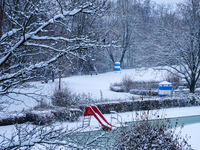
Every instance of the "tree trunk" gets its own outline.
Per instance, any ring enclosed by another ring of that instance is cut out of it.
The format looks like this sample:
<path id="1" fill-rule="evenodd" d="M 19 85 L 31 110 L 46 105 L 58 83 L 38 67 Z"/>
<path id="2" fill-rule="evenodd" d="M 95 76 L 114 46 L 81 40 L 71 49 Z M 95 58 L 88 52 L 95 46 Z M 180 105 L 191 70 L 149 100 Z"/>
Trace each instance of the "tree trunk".
<path id="1" fill-rule="evenodd" d="M 193 78 L 189 84 L 190 92 L 191 93 L 195 93 L 195 87 L 196 83 L 194 79 Z"/>
<path id="2" fill-rule="evenodd" d="M 124 27 L 125 25 L 124 29 L 123 42 L 122 47 L 123 45 L 123 49 L 120 60 L 120 64 L 122 65 L 124 58 L 126 52 L 127 52 L 129 44 L 129 38 L 130 40 L 129 36 L 130 38 L 129 26 L 127 18 L 125 21 Z"/>
<path id="3" fill-rule="evenodd" d="M 3 0 L 0 0 L 0 37 L 1 39 L 3 32 L 2 34 L 3 21 Z"/>

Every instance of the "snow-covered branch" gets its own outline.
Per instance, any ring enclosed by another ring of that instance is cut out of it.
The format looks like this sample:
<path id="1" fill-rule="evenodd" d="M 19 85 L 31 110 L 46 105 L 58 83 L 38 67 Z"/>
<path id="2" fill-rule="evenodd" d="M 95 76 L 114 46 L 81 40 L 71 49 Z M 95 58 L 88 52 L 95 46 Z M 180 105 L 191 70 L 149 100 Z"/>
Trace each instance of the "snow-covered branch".
<path id="1" fill-rule="evenodd" d="M 18 29 L 12 29 L 11 31 L 7 32 L 4 34 L 2 36 L 0 40 L 0 42 L 1 42 L 7 38 L 9 38 L 15 34 L 22 29 L 20 28 Z"/>
<path id="2" fill-rule="evenodd" d="M 59 14 L 50 19 L 42 24 L 42 25 L 35 29 L 36 30 L 28 33 L 24 33 L 26 34 L 23 36 L 21 36 L 20 40 L 12 47 L 11 47 L 9 51 L 8 49 L 7 55 L 2 58 L 1 58 L 0 62 L 0 66 L 2 66 L 5 62 L 11 55 L 16 48 L 18 48 L 25 42 L 33 37 L 33 39 L 37 37 L 36 34 L 37 34 L 43 30 L 48 26 L 51 24 L 54 24 L 55 21 L 61 19 L 62 19 L 68 16 L 73 16 L 77 14 L 82 11 L 82 10 L 87 8 L 93 4 L 89 3 L 84 5 L 79 8 L 74 8 L 74 9 L 70 11 L 66 11 L 62 14 Z M 1 41 L 7 37 L 10 37 L 16 33 L 21 30 L 21 28 L 19 29 L 13 29 L 10 31 L 6 33 L 1 37 Z M 66 41 L 66 38 L 62 38 L 62 40 L 65 39 Z M 55 36 L 54 40 L 56 38 Z M 58 38 L 57 39 L 58 41 Z"/>
<path id="3" fill-rule="evenodd" d="M 75 129 L 71 129 L 69 130 L 61 124 L 58 125 L 36 126 L 29 124 L 25 125 L 15 125 L 15 127 L 12 132 L 11 137 L 6 137 L 6 133 L 1 135 L 0 136 L 0 143 L 1 141 L 0 149 L 4 149 L 9 150 L 25 148 L 34 148 L 35 145 L 42 147 L 54 145 L 58 147 L 63 146 L 64 148 L 83 149 L 88 149 L 94 147 L 92 146 L 96 146 L 95 142 L 96 142 L 105 136 L 106 132 L 100 133 L 100 135 L 99 136 L 95 135 L 90 136 L 90 132 L 82 132 L 83 128 L 79 127 Z M 80 141 L 75 140 L 77 135 L 75 134 L 81 134 L 81 136 L 86 137 L 90 137 L 89 139 L 85 139 L 83 143 L 79 142 Z"/>
<path id="4" fill-rule="evenodd" d="M 9 30 L 4 33 L 0 40 L 0 45 L 2 45 L 0 57 L 0 65 L 1 69 L 0 76 L 0 86 L 2 87 L 1 94 L 4 95 L 9 93 L 9 89 L 17 87 L 17 84 L 19 84 L 35 78 L 33 77 L 44 74 L 45 68 L 48 68 L 50 65 L 56 67 L 58 60 L 62 60 L 65 55 L 69 62 L 74 62 L 71 60 L 80 59 L 82 61 L 86 61 L 86 55 L 92 55 L 87 52 L 89 49 L 93 49 L 97 47 L 106 46 L 96 42 L 99 40 L 90 37 L 86 35 L 77 35 L 72 32 L 73 17 L 84 14 L 89 14 L 93 15 L 99 13 L 101 9 L 103 11 L 103 4 L 97 3 L 95 1 L 82 3 L 74 5 L 67 4 L 67 7 L 63 5 L 61 13 L 57 12 L 58 6 L 53 2 L 39 1 L 35 2 L 23 0 L 18 3 L 16 7 L 13 1 L 5 0 L 5 13 L 7 17 L 7 21 L 13 26 Z M 67 2 L 62 1 L 63 4 Z M 60 1 L 56 1 L 61 4 Z"/>

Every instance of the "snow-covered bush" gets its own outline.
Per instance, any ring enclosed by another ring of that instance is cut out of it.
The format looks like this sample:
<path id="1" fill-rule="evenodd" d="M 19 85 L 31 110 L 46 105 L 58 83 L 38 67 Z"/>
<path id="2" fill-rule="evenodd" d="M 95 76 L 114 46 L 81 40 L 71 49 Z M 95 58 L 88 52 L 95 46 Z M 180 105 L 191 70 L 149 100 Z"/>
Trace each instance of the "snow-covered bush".
<path id="1" fill-rule="evenodd" d="M 53 113 L 52 114 L 50 110 L 42 111 L 38 111 L 40 110 L 34 111 L 35 110 L 31 111 L 27 111 L 26 113 L 26 117 L 27 121 L 29 121 L 33 123 L 34 124 L 39 125 L 43 125 L 51 123 L 55 118 L 55 117 Z"/>
<path id="2" fill-rule="evenodd" d="M 83 115 L 83 111 L 77 108 L 76 108 L 57 107 L 57 106 L 55 107 L 53 107 L 46 109 L 41 109 L 41 108 L 33 110 L 28 110 L 25 112 L 26 118 L 26 120 L 33 123 L 34 124 L 39 125 L 43 125 L 51 123 L 57 121 L 61 122 L 64 121 L 69 121 L 71 122 L 76 121 L 80 118 L 79 117 Z"/>
<path id="3" fill-rule="evenodd" d="M 132 88 L 134 84 L 134 80 L 132 76 L 128 75 L 124 75 L 121 82 L 122 86 L 123 86 L 125 91 L 128 92 L 129 92 L 131 88 Z"/>
<path id="4" fill-rule="evenodd" d="M 129 130 L 125 130 L 126 128 L 121 130 L 121 134 L 117 140 L 116 141 L 114 147 L 114 149 L 119 150 L 124 150 L 124 149 L 128 150 L 132 150 L 132 149 L 136 150 L 140 149 L 143 150 L 147 149 L 148 150 L 177 150 L 188 149 L 192 149 L 190 145 L 187 143 L 188 137 L 183 138 L 180 133 L 181 133 L 181 129 L 183 128 L 183 124 L 179 132 L 175 132 L 177 127 L 178 121 L 176 121 L 174 130 L 172 127 L 170 119 L 159 119 L 153 122 L 148 120 L 148 116 L 147 114 L 143 114 L 138 116 L 143 120 L 138 122 L 134 124 L 133 124 Z"/>
<path id="5" fill-rule="evenodd" d="M 157 92 L 158 86 L 158 82 L 152 81 L 134 81 L 133 77 L 126 75 L 122 78 L 121 82 L 117 83 L 112 83 L 110 86 L 110 90 L 116 92 L 131 92 L 131 94 L 143 95 L 147 95 L 154 96 L 158 95 L 158 90 Z"/>
<path id="6" fill-rule="evenodd" d="M 189 106 L 199 106 L 200 104 L 200 99 L 199 95 L 191 93 L 187 96 Z"/>
<path id="7" fill-rule="evenodd" d="M 116 92 L 125 92 L 124 86 L 123 88 L 121 85 L 114 84 L 111 84 L 110 86 L 110 90 Z"/>
<path id="8" fill-rule="evenodd" d="M 66 86 L 63 88 L 59 89 L 55 89 L 52 98 L 51 96 L 52 102 L 52 104 L 56 106 L 70 106 L 75 105 L 75 102 L 72 101 L 73 97 L 73 94 L 70 89 Z"/>
<path id="9" fill-rule="evenodd" d="M 26 115 L 23 113 L 9 113 L 1 112 L 0 115 L 0 126 L 3 126 L 17 124 L 22 124 L 26 122 L 27 122 Z"/>
<path id="10" fill-rule="evenodd" d="M 71 122 L 76 121 L 78 120 L 80 116 L 82 116 L 83 113 L 80 109 L 74 108 L 69 109 L 64 107 L 55 107 L 55 108 L 52 112 L 52 113 L 55 117 L 55 120 L 63 122 L 61 121 L 69 121 Z"/>
<path id="11" fill-rule="evenodd" d="M 137 124 L 132 127 L 131 130 L 124 132 L 120 138 L 117 141 L 115 145 L 115 149 L 118 150 L 123 150 L 125 149 L 130 150 L 135 149 L 140 149 L 145 150 L 143 149 L 152 150 L 182 150 L 183 148 L 190 149 L 191 149 L 187 142 L 187 141 L 188 140 L 183 138 L 181 142 L 179 138 L 173 131 L 168 130 L 162 127 L 156 126 L 154 126 L 150 123 L 146 121 L 147 122 Z"/>
<path id="12" fill-rule="evenodd" d="M 135 89 L 131 89 L 130 92 L 132 94 L 140 95 L 151 96 L 158 96 L 158 90 L 141 90 Z"/>
<path id="13" fill-rule="evenodd" d="M 200 98 L 199 94 L 195 93 L 189 93 L 189 94 L 185 91 L 187 90 L 184 90 L 179 92 L 175 91 L 177 92 L 173 94 L 174 98 L 172 99 L 174 103 L 176 100 L 178 105 L 180 107 L 184 107 L 188 106 L 186 107 L 195 106 L 200 106 Z"/>
<path id="14" fill-rule="evenodd" d="M 134 83 L 134 82 L 133 78 L 129 75 L 124 75 L 120 83 L 115 83 L 110 85 L 110 89 L 111 91 L 120 92 L 129 92 L 132 87 L 133 87 Z"/>
<path id="15" fill-rule="evenodd" d="M 52 108 L 52 106 L 51 105 L 47 103 L 48 102 L 43 99 L 42 99 L 37 103 L 39 104 L 34 107 L 35 110 L 41 109 L 45 109 Z"/>
<path id="16" fill-rule="evenodd" d="M 52 102 L 52 103 L 54 106 L 71 107 L 78 106 L 82 105 L 91 104 L 93 100 L 90 94 L 84 94 L 86 93 L 79 94 L 73 93 L 69 87 L 67 86 L 66 86 L 61 89 L 55 89 L 53 94 L 51 98 Z"/>

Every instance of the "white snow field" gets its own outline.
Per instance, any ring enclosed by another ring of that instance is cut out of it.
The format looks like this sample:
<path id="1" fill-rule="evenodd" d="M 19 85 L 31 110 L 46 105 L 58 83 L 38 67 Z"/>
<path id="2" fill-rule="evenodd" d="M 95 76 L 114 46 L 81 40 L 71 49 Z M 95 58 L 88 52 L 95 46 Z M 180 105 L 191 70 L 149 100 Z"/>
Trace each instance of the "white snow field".
<path id="1" fill-rule="evenodd" d="M 153 69 L 149 69 L 145 71 L 138 71 L 134 69 L 121 70 L 123 71 L 118 73 L 114 72 L 115 71 L 96 75 L 87 75 L 67 77 L 62 79 L 62 86 L 68 85 L 72 91 L 72 92 L 90 94 L 96 99 L 100 99 L 101 97 L 106 98 L 112 100 L 118 99 L 129 100 L 132 96 L 136 97 L 137 96 L 127 93 L 118 93 L 110 91 L 109 87 L 111 83 L 120 82 L 124 75 L 128 75 L 132 76 L 134 80 L 139 81 L 162 81 L 166 75 L 166 71 L 154 71 Z M 180 117 L 185 116 L 200 115 L 200 107 L 187 107 L 183 108 L 173 108 L 162 110 L 159 112 L 164 115 L 164 117 L 170 118 L 173 117 Z M 196 124 L 185 125 L 182 131 L 182 136 L 187 135 L 192 137 L 188 141 L 192 146 L 192 148 L 196 150 L 200 149 L 199 134 L 200 136 L 200 123 L 194 123 Z M 40 82 L 34 82 L 30 84 L 40 89 L 39 90 L 34 88 L 23 89 L 19 90 L 26 93 L 35 91 L 37 93 L 46 94 L 50 97 L 53 91 L 58 84 L 58 80 L 54 83 L 50 82 L 47 84 L 43 84 Z M 38 104 L 39 103 L 31 98 L 29 98 L 15 94 L 12 94 L 11 97 L 18 99 L 22 99 L 23 103 L 19 101 L 16 102 L 17 106 L 13 104 L 9 107 L 8 111 L 19 111 L 24 109 L 28 109 Z M 134 116 L 135 112 L 127 112 L 125 113 L 120 113 L 123 119 L 123 122 L 132 121 Z M 12 130 L 15 127 L 11 125 L 12 126 L 0 126 L 0 134 L 4 134 L 6 130 L 8 135 Z M 70 122 L 66 122 L 63 124 L 69 127 L 67 128 L 73 128 L 82 124 L 82 116 L 79 121 L 71 123 Z M 99 124 L 96 119 L 92 116 L 91 124 L 91 128 L 99 127 Z M 112 116 L 109 114 L 104 114 L 105 118 L 111 123 L 110 117 Z M 7 97 L 3 97 L 4 100 L 8 99 Z"/>
<path id="2" fill-rule="evenodd" d="M 125 100 L 130 99 L 133 95 L 136 99 L 138 96 L 130 94 L 131 93 L 119 93 L 110 91 L 109 86 L 113 83 L 119 83 L 126 74 L 126 76 L 130 76 L 136 81 L 163 81 L 163 79 L 166 75 L 166 71 L 156 71 L 152 69 L 145 70 L 127 69 L 117 73 L 113 71 L 114 72 L 110 72 L 96 75 L 89 75 L 75 76 L 64 78 L 62 78 L 62 82 L 61 87 L 69 86 L 68 87 L 73 91 L 71 92 L 89 94 L 95 99 L 100 99 L 102 95 L 104 99 L 116 100 L 119 99 Z M 41 94 L 51 96 L 55 88 L 58 87 L 58 78 L 53 84 L 51 81 L 47 84 L 42 84 L 41 82 L 37 82 L 29 83 L 34 87 L 32 88 L 14 90 L 17 92 L 20 91 L 20 92 L 29 93 L 34 92 L 38 94 Z M 17 106 L 15 105 L 10 105 L 9 110 L 18 111 L 32 107 L 33 107 L 39 103 L 30 97 L 26 97 L 22 95 L 14 94 L 10 94 L 9 96 L 15 99 L 23 100 L 23 104 L 21 101 L 14 101 Z M 4 97 L 1 98 L 5 100 L 10 98 Z M 36 95 L 36 99 L 40 99 L 38 97 Z"/>
<path id="3" fill-rule="evenodd" d="M 164 4 L 162 3 L 169 4 L 176 4 L 181 2 L 182 3 L 185 1 L 183 0 L 152 0 L 155 2 L 159 4 Z"/>

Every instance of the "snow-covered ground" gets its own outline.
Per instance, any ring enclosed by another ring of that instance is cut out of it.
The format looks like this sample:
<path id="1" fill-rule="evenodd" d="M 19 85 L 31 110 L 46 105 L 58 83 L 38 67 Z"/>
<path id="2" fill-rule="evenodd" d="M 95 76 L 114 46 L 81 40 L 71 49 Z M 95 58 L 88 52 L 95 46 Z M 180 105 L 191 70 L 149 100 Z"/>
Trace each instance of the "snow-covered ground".
<path id="1" fill-rule="evenodd" d="M 136 81 L 162 81 L 165 76 L 165 71 L 155 71 L 152 69 L 147 70 L 143 70 L 127 69 L 128 70 L 123 70 L 119 73 L 113 72 L 115 71 L 96 75 L 92 75 L 76 76 L 63 79 L 63 81 L 69 85 L 72 90 L 77 92 L 78 93 L 88 93 L 92 94 L 92 96 L 98 99 L 102 98 L 101 97 L 101 91 L 102 93 L 104 98 L 113 99 L 126 99 L 130 98 L 133 94 L 125 93 L 118 93 L 110 91 L 109 87 L 111 83 L 119 83 L 126 74 L 126 76 L 130 76 Z"/>
<path id="2" fill-rule="evenodd" d="M 151 0 L 159 4 L 164 4 L 162 3 L 168 4 L 168 3 L 172 4 L 181 3 L 179 2 L 183 3 L 185 1 L 183 0 Z"/>
<path id="3" fill-rule="evenodd" d="M 113 100 L 116 99 L 122 99 L 126 100 L 130 99 L 133 95 L 126 93 L 118 93 L 110 91 L 109 87 L 111 83 L 116 83 L 120 82 L 124 75 L 130 75 L 136 81 L 163 81 L 164 77 L 166 77 L 166 71 L 155 71 L 151 69 L 144 71 L 138 71 L 134 69 L 129 69 L 127 70 L 123 70 L 119 73 L 114 72 L 110 72 L 96 75 L 92 75 L 75 76 L 62 79 L 62 86 L 67 85 L 73 92 L 80 93 L 84 93 L 88 94 L 89 93 L 96 99 L 100 99 L 101 97 Z M 162 114 L 166 114 L 165 118 L 166 117 L 178 117 L 183 116 L 200 115 L 200 107 L 189 107 L 185 108 L 173 108 L 159 111 Z M 186 134 L 192 138 L 189 141 L 193 148 L 198 150 L 200 146 L 200 143 L 197 141 L 200 134 L 200 123 L 194 123 L 196 124 L 187 125 L 183 128 L 182 133 L 184 135 Z M 19 91 L 28 92 L 26 93 L 35 91 L 39 94 L 46 94 L 51 97 L 53 91 L 58 85 L 58 80 L 54 83 L 50 82 L 47 84 L 43 84 L 40 82 L 34 82 L 30 84 L 40 89 L 39 90 L 34 88 L 22 89 Z M 12 104 L 9 108 L 10 111 L 18 111 L 30 108 L 38 104 L 35 100 L 22 96 L 16 94 L 12 94 L 11 97 L 18 99 L 22 99 L 24 103 L 19 102 L 21 101 L 16 102 L 17 106 Z M 129 121 L 133 120 L 135 112 L 129 112 L 125 113 L 120 113 L 124 121 Z M 14 126 L 6 126 L 4 127 L 0 127 L 0 135 L 6 131 L 10 132 Z M 65 125 L 69 127 L 75 127 L 81 125 L 81 118 L 79 122 L 71 123 L 66 122 Z M 98 127 L 99 125 L 97 121 L 92 117 L 91 127 Z M 110 121 L 110 115 L 105 115 L 106 119 Z M 4 100 L 9 98 L 3 97 Z"/>
<path id="4" fill-rule="evenodd" d="M 126 76 L 130 76 L 136 81 L 163 81 L 163 79 L 166 75 L 166 71 L 155 71 L 152 69 L 144 70 L 126 69 L 128 70 L 123 70 L 119 73 L 113 72 L 115 71 L 96 75 L 90 75 L 74 76 L 66 78 L 62 78 L 62 82 L 61 86 L 63 87 L 67 86 L 73 91 L 71 92 L 80 93 L 91 94 L 91 96 L 95 99 L 100 99 L 103 95 L 103 98 L 112 100 L 121 99 L 129 99 L 134 95 L 127 93 L 118 93 L 110 91 L 109 86 L 113 83 L 119 83 L 126 74 Z M 41 82 L 37 82 L 29 83 L 33 86 L 32 88 L 22 89 L 16 90 L 16 92 L 21 91 L 19 92 L 29 93 L 34 92 L 40 94 L 46 94 L 49 96 L 51 96 L 54 90 L 54 89 L 58 87 L 58 78 L 53 84 L 51 81 L 47 84 L 42 84 Z M 10 105 L 9 111 L 10 110 L 21 110 L 29 108 L 34 106 L 38 104 L 39 103 L 29 97 L 26 97 L 22 95 L 12 94 L 9 96 L 19 100 L 23 99 L 23 103 L 20 102 L 22 101 L 14 101 L 17 106 L 15 105 Z M 5 97 L 4 97 L 1 99 L 9 99 Z M 37 89 L 35 88 L 33 87 L 37 87 Z"/>

